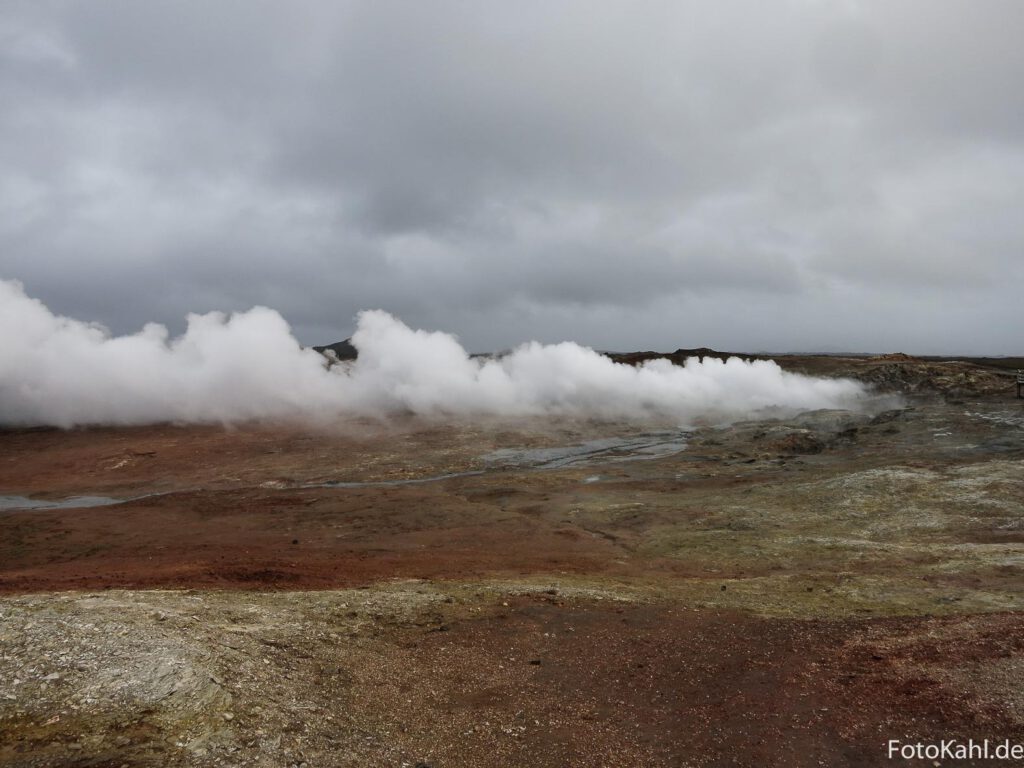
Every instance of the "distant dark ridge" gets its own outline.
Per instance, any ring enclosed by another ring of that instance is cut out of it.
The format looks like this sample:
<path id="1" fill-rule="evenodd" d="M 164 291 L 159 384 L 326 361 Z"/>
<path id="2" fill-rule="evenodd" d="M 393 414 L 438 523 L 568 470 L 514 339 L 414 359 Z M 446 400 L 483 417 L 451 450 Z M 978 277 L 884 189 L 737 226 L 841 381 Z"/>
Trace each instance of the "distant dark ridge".
<path id="1" fill-rule="evenodd" d="M 706 357 L 724 361 L 732 357 L 736 357 L 745 360 L 766 359 L 766 355 L 759 355 L 718 351 L 707 347 L 689 349 L 681 348 L 669 353 L 663 353 L 648 351 L 624 353 L 604 352 L 606 356 L 617 362 L 635 366 L 654 359 L 667 359 L 677 365 L 683 365 L 687 359 L 695 357 L 703 361 Z"/>
<path id="2" fill-rule="evenodd" d="M 942 356 L 930 355 L 914 356 L 901 353 L 878 354 L 858 352 L 836 353 L 745 353 L 725 352 L 706 347 L 693 348 L 680 348 L 672 352 L 639 351 L 635 352 L 614 352 L 604 351 L 600 353 L 614 361 L 635 366 L 654 359 L 665 359 L 682 366 L 688 358 L 727 360 L 733 356 L 747 361 L 774 359 L 786 367 L 811 360 L 846 359 L 870 362 L 906 364 L 962 362 L 979 366 L 1003 370 L 1024 369 L 1024 357 L 972 356 Z M 358 352 L 348 339 L 331 344 L 312 348 L 328 357 L 332 353 L 338 360 L 346 361 L 356 360 Z M 471 358 L 497 358 L 507 354 L 507 350 L 499 353 L 473 353 Z"/>
<path id="3" fill-rule="evenodd" d="M 358 354 L 356 349 L 351 343 L 349 338 L 332 344 L 312 347 L 314 350 L 330 358 L 331 354 L 339 360 L 343 361 L 356 359 Z"/>
<path id="4" fill-rule="evenodd" d="M 1024 357 L 1014 356 L 910 355 L 903 353 L 876 354 L 870 353 L 747 353 L 722 352 L 710 348 L 703 347 L 690 349 L 679 349 L 671 353 L 661 353 L 649 351 L 622 353 L 602 352 L 616 362 L 638 365 L 648 360 L 663 358 L 681 366 L 690 357 L 704 358 L 709 357 L 721 360 L 736 357 L 745 360 L 775 360 L 781 363 L 785 362 L 818 359 L 846 359 L 870 362 L 906 364 L 927 363 L 953 363 L 960 362 L 981 367 L 1004 370 L 1024 369 Z"/>
<path id="5" fill-rule="evenodd" d="M 1024 369 L 1024 357 L 982 356 L 978 357 L 966 356 L 921 356 L 917 359 L 928 362 L 965 362 L 980 366 L 1010 370 Z"/>
<path id="6" fill-rule="evenodd" d="M 723 360 L 733 357 L 738 357 L 745 360 L 768 359 L 768 355 L 724 352 L 705 347 L 689 349 L 680 348 L 674 351 L 665 353 L 650 351 L 643 351 L 623 353 L 615 352 L 600 352 L 614 361 L 631 365 L 638 365 L 648 360 L 659 359 L 667 359 L 681 366 L 689 358 L 696 357 L 702 360 L 707 357 Z M 355 360 L 359 354 L 348 338 L 347 339 L 328 345 L 314 346 L 313 349 L 324 355 L 331 353 L 339 360 Z M 510 351 L 506 350 L 498 353 L 472 353 L 470 358 L 500 358 Z"/>

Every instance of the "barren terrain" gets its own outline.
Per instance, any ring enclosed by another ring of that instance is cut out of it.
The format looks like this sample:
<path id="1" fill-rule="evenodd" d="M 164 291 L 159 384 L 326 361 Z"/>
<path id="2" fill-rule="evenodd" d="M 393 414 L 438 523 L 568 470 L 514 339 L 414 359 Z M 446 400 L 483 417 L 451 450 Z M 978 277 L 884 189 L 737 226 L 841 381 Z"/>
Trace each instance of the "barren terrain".
<path id="1" fill-rule="evenodd" d="M 1015 398 L 1011 375 L 996 365 L 887 358 L 791 358 L 786 367 L 818 374 L 856 376 L 878 387 L 879 396 L 864 413 L 827 411 L 682 430 L 675 425 L 568 421 L 437 424 L 406 419 L 338 424 L 6 430 L 0 439 L 0 764 L 7 766 L 772 766 L 888 765 L 886 743 L 961 738 L 1024 741 L 1024 404 Z"/>

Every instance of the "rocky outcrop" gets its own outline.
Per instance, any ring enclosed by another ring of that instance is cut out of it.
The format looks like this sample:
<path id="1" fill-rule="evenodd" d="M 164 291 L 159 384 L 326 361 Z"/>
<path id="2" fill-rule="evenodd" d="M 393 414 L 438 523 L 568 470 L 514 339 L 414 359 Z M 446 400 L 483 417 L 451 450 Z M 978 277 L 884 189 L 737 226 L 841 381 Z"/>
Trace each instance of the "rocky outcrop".
<path id="1" fill-rule="evenodd" d="M 1013 380 L 1011 374 L 985 369 L 966 362 L 929 363 L 910 360 L 883 363 L 852 374 L 855 378 L 870 384 L 882 391 L 912 394 L 937 394 L 956 397 L 990 395 L 1010 391 Z"/>
<path id="2" fill-rule="evenodd" d="M 347 339 L 328 345 L 314 346 L 313 349 L 326 357 L 331 362 L 354 360 L 358 357 L 358 352 L 349 339 Z"/>

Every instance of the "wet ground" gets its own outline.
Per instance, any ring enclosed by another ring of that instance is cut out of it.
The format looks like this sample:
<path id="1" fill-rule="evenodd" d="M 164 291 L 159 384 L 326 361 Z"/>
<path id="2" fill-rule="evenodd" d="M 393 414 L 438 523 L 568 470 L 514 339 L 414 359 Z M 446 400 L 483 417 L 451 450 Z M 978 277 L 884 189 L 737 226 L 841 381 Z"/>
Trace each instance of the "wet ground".
<path id="1" fill-rule="evenodd" d="M 531 766 L 887 765 L 887 740 L 1024 739 L 1024 407 L 1011 396 L 911 396 L 901 406 L 856 413 L 830 411 L 683 430 L 664 424 L 349 424 L 326 429 L 157 427 L 124 429 L 8 431 L 0 446 L 0 682 L 0 765 Z M 82 496 L 126 500 L 113 506 L 64 507 Z"/>

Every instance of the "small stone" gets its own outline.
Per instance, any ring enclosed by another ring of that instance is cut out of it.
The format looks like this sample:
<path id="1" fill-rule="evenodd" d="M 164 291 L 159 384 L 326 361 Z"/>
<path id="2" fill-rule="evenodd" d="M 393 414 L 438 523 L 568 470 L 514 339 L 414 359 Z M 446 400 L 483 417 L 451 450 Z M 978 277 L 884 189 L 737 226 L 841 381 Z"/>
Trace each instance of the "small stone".
<path id="1" fill-rule="evenodd" d="M 225 720 L 230 721 L 234 719 L 234 717 L 233 713 L 229 712 L 225 712 L 222 716 Z"/>

